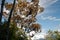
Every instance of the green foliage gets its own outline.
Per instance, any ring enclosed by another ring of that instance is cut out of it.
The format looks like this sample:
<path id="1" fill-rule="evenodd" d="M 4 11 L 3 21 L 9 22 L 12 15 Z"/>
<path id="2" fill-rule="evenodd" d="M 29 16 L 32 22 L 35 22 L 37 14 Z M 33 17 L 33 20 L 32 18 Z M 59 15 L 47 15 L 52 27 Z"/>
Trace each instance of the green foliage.
<path id="1" fill-rule="evenodd" d="M 24 31 L 21 29 L 17 28 L 15 23 L 12 23 L 10 26 L 10 37 L 9 35 L 10 39 L 11 40 L 28 40 L 26 35 Z"/>
<path id="2" fill-rule="evenodd" d="M 49 30 L 48 33 L 47 37 L 46 35 L 46 40 L 60 40 L 60 32 L 57 31 L 53 31 Z"/>
<path id="3" fill-rule="evenodd" d="M 9 33 L 9 40 L 28 40 L 26 35 L 24 31 L 23 30 L 18 28 L 16 25 L 17 24 L 13 22 L 13 23 L 10 24 Z M 0 40 L 6 40 L 7 33 L 7 29 L 6 25 L 7 27 L 7 22 L 5 22 L 2 26 L 1 28 L 0 26 L 1 34 L 0 32 L 1 36 L 0 34 Z"/>
<path id="4" fill-rule="evenodd" d="M 54 34 L 56 34 L 56 40 L 60 40 L 60 32 L 56 31 L 54 31 Z"/>
<path id="5" fill-rule="evenodd" d="M 4 22 L 4 24 L 0 25 L 0 40 L 6 40 L 7 32 L 7 22 Z"/>

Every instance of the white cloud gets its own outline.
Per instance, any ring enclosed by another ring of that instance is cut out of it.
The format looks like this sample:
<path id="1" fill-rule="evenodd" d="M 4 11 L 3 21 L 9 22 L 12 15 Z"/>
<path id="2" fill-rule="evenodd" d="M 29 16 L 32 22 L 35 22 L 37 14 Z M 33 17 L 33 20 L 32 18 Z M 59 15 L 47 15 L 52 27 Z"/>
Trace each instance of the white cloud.
<path id="1" fill-rule="evenodd" d="M 42 32 L 38 33 L 35 34 L 33 38 L 32 36 L 32 40 L 38 40 L 42 38 L 43 39 L 45 39 L 45 37 L 47 34 L 45 29 L 42 29 Z"/>
<path id="2" fill-rule="evenodd" d="M 53 4 L 59 0 L 40 0 L 39 5 L 45 7 L 46 7 Z"/>
<path id="3" fill-rule="evenodd" d="M 55 21 L 60 21 L 60 19 L 55 19 Z"/>
<path id="4" fill-rule="evenodd" d="M 44 33 L 37 33 L 37 35 L 36 33 L 34 37 L 32 37 L 32 40 L 38 40 L 42 38 L 43 39 L 45 39 L 45 35 L 47 34 Z"/>
<path id="5" fill-rule="evenodd" d="M 41 17 L 38 19 L 45 20 L 56 21 L 60 21 L 60 19 L 52 16 L 45 16 L 47 17 L 43 16 L 39 16 Z"/>
<path id="6" fill-rule="evenodd" d="M 59 0 L 39 0 L 39 5 L 43 7 L 46 7 L 52 4 L 53 4 Z M 26 0 L 30 2 L 32 1 L 30 0 Z"/>

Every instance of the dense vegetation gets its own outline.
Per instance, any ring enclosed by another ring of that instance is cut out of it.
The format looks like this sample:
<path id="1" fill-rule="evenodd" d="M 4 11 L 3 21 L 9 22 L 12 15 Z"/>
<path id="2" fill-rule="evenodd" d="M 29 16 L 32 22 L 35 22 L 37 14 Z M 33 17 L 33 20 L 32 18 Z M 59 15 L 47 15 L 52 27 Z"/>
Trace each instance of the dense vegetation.
<path id="1" fill-rule="evenodd" d="M 60 32 L 58 31 L 53 31 L 49 30 L 48 33 L 47 37 L 46 35 L 46 40 L 60 40 Z"/>

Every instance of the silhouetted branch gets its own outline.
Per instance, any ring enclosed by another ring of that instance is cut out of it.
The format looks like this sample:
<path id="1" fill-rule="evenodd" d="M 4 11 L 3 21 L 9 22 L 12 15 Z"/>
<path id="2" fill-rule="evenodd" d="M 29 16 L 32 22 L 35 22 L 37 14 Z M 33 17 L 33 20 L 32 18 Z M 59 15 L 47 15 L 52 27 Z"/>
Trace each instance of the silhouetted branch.
<path id="1" fill-rule="evenodd" d="M 1 7 L 0 18 L 0 24 L 1 22 L 3 11 L 3 9 L 5 1 L 6 0 L 2 0 Z"/>
<path id="2" fill-rule="evenodd" d="M 14 0 L 12 8 L 10 12 L 10 13 L 7 24 L 7 40 L 9 40 L 9 32 L 10 20 L 12 15 L 13 9 L 14 11 L 15 1 L 17 0 Z"/>

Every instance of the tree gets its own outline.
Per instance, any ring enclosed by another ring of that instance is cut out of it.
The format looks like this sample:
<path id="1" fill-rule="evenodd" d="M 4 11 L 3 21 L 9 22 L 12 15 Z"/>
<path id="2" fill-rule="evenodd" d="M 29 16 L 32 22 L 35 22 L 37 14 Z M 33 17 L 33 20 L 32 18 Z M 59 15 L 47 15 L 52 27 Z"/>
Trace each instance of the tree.
<path id="1" fill-rule="evenodd" d="M 14 0 L 12 8 L 10 12 L 9 19 L 8 17 L 8 21 L 7 24 L 8 22 L 7 27 L 7 40 L 9 40 L 9 32 L 10 20 L 12 15 L 13 9 L 14 11 L 15 1 L 17 0 Z"/>
<path id="2" fill-rule="evenodd" d="M 56 31 L 53 31 L 53 33 L 50 29 L 47 36 L 46 35 L 46 40 L 60 40 L 60 32 Z"/>
<path id="3" fill-rule="evenodd" d="M 1 22 L 2 19 L 3 9 L 5 1 L 6 0 L 2 0 L 1 7 L 0 18 L 0 39 L 1 37 L 2 28 L 1 30 L 2 27 Z"/>
<path id="4" fill-rule="evenodd" d="M 53 33 L 50 29 L 48 32 L 48 35 L 46 35 L 46 40 L 54 40 L 52 37 Z"/>
<path id="5" fill-rule="evenodd" d="M 30 24 L 36 22 L 36 18 L 35 17 L 37 15 L 37 11 L 40 10 L 40 12 L 43 12 L 44 9 L 43 9 L 43 7 L 39 8 L 38 3 L 39 1 L 38 0 L 36 1 L 36 0 L 33 0 L 31 2 L 27 2 L 23 0 L 22 2 L 21 0 L 17 0 L 18 3 L 16 3 L 15 7 L 14 7 L 15 8 L 13 12 L 13 14 L 12 17 L 15 22 L 18 23 L 19 22 L 21 24 L 21 27 L 25 26 L 25 24 L 27 24 L 26 26 L 30 26 Z M 5 5 L 6 9 L 10 10 L 11 7 L 12 6 L 12 4 L 8 4 L 8 3 Z M 35 2 L 37 3 L 35 4 Z M 26 19 L 27 17 L 28 19 Z M 29 17 L 30 17 L 30 20 Z M 31 3 L 32 3 L 32 4 Z M 39 8 L 39 9 L 38 8 Z M 30 15 L 30 16 L 29 16 Z"/>
<path id="6" fill-rule="evenodd" d="M 25 37 L 25 33 L 29 33 L 34 30 L 35 32 L 39 32 L 37 31 L 41 29 L 41 27 L 38 23 L 34 23 L 36 22 L 36 18 L 35 18 L 38 13 L 38 11 L 41 12 L 43 12 L 44 8 L 42 7 L 40 8 L 38 4 L 39 2 L 39 0 L 33 0 L 30 2 L 25 1 L 27 0 L 14 0 L 14 1 L 13 5 L 12 3 L 5 3 L 5 6 L 6 10 L 11 10 L 9 15 L 9 17 L 7 16 L 8 17 L 8 21 L 6 23 L 7 27 L 6 25 L 6 30 L 7 34 L 6 32 L 7 38 L 6 36 L 7 39 L 5 40 L 10 40 L 8 39 L 13 40 L 21 40 L 21 39 L 25 40 L 26 36 Z M 14 2 L 17 1 L 17 3 Z M 17 31 L 17 35 L 16 33 Z M 13 9 L 11 9 L 11 8 L 12 8 Z M 11 25 L 10 26 L 10 24 L 11 24 Z M 33 28 L 33 29 L 32 30 L 32 28 Z M 23 33 L 22 34 L 22 32 L 23 32 Z M 12 36 L 11 37 L 11 35 L 12 35 Z M 21 36 L 18 36 L 19 35 Z M 17 37 L 16 38 L 16 36 L 17 36 Z M 22 36 L 23 36 L 23 37 L 22 38 Z M 26 38 L 26 40 L 27 40 L 27 39 Z"/>
<path id="7" fill-rule="evenodd" d="M 10 26 L 9 30 L 10 28 L 9 33 L 10 31 L 9 36 L 9 40 L 28 40 L 26 35 L 25 32 L 21 29 L 17 27 L 15 22 L 14 22 L 10 24 Z"/>
<path id="8" fill-rule="evenodd" d="M 15 0 L 14 1 L 10 14 L 8 20 L 6 27 L 5 31 L 6 29 L 7 38 L 3 39 L 5 40 L 9 40 L 9 31 L 10 19 L 14 8 L 15 2 Z M 5 1 L 6 0 L 2 0 L 1 9 L 1 14 L 0 12 L 1 16 L 0 19 L 1 17 L 0 22 L 1 24 L 1 21 L 3 12 L 3 8 Z M 2 39 L 1 40 L 4 38 L 2 36 Z M 2 27 L 4 27 L 3 25 Z M 3 28 L 2 30 L 4 30 Z"/>

